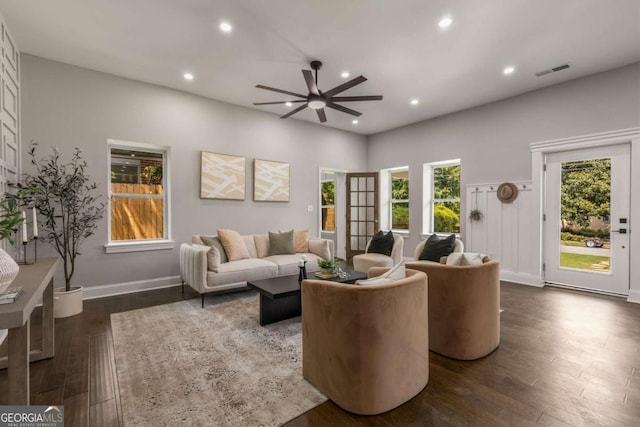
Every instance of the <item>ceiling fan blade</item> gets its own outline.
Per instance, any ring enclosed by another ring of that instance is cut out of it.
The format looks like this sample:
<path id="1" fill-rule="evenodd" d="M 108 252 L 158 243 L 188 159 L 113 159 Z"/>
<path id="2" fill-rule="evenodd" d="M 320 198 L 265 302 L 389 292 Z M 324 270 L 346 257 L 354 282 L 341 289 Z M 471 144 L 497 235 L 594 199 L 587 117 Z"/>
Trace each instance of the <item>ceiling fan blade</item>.
<path id="1" fill-rule="evenodd" d="M 342 102 L 365 101 L 378 101 L 383 99 L 383 95 L 376 95 L 374 96 L 357 96 L 337 97 L 333 97 L 332 96 L 331 101 L 336 102 Z"/>
<path id="2" fill-rule="evenodd" d="M 310 70 L 302 70 L 303 75 L 310 93 L 311 93 L 315 95 L 319 95 L 319 92 L 312 73 Z"/>
<path id="3" fill-rule="evenodd" d="M 330 108 L 349 114 L 353 115 L 357 117 L 361 116 L 363 114 L 361 113 L 356 111 L 340 105 L 332 103 L 327 103 L 326 107 Z"/>
<path id="4" fill-rule="evenodd" d="M 302 98 L 307 98 L 307 96 L 292 92 L 279 89 L 275 88 L 268 87 L 263 85 L 257 85 L 254 87 L 258 88 L 286 94 Z"/>
<path id="5" fill-rule="evenodd" d="M 362 76 L 357 77 L 330 90 L 324 93 L 325 97 L 330 97 L 337 94 L 342 92 L 367 80 L 364 76 L 360 75 Z"/>
<path id="6" fill-rule="evenodd" d="M 323 123 L 327 121 L 326 115 L 324 110 L 323 108 L 321 109 L 317 109 L 316 112 L 321 123 Z"/>
<path id="7" fill-rule="evenodd" d="M 282 119 L 288 118 L 289 117 L 305 109 L 309 105 L 305 104 L 301 106 L 280 117 Z"/>
<path id="8" fill-rule="evenodd" d="M 307 102 L 306 98 L 305 100 L 295 100 L 285 101 L 269 102 L 265 102 L 253 103 L 253 105 L 268 105 L 279 104 L 294 103 Z"/>

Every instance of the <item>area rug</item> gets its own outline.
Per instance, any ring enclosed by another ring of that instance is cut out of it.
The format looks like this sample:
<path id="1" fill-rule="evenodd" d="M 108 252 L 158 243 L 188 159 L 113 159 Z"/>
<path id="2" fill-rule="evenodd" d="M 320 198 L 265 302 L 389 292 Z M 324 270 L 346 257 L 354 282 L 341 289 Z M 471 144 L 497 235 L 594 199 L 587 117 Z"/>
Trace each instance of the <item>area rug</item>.
<path id="1" fill-rule="evenodd" d="M 327 399 L 302 377 L 301 336 L 300 317 L 261 327 L 258 322 L 259 303 L 258 294 L 242 292 L 208 299 L 205 308 L 201 308 L 200 298 L 176 303 L 126 312 L 112 314 L 111 319 L 118 381 L 125 425 L 274 426 L 279 426 L 323 402 Z"/>

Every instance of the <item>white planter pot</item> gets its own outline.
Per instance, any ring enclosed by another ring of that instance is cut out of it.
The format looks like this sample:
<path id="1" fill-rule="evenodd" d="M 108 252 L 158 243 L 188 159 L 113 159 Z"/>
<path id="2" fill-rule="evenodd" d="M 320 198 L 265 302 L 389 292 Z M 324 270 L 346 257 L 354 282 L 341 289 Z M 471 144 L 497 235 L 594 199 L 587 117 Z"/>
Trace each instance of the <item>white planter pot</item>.
<path id="1" fill-rule="evenodd" d="M 72 286 L 71 291 L 65 291 L 65 287 L 55 288 L 54 291 L 54 318 L 62 318 L 77 315 L 83 311 L 83 286 Z"/>

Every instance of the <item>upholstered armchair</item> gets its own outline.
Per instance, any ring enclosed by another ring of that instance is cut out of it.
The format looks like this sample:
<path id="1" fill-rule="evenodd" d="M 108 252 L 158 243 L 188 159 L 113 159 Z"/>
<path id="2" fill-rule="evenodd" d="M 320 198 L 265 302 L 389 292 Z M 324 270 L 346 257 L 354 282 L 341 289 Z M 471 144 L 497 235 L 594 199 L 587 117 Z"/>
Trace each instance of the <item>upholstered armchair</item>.
<path id="1" fill-rule="evenodd" d="M 368 252 L 371 242 L 371 238 L 367 243 L 366 249 L 364 254 L 357 255 L 352 258 L 353 264 L 355 270 L 363 272 L 368 272 L 371 267 L 391 267 L 401 262 L 403 258 L 403 252 L 404 238 L 398 234 L 393 234 L 394 242 L 390 256 L 378 253 Z"/>
<path id="2" fill-rule="evenodd" d="M 439 354 L 459 360 L 474 360 L 487 355 L 498 347 L 500 340 L 500 298 L 499 261 L 489 260 L 480 265 L 469 265 L 461 266 L 440 264 L 428 262 L 408 262 L 405 267 L 427 273 L 429 285 L 429 329 L 430 349 Z"/>
<path id="3" fill-rule="evenodd" d="M 358 286 L 318 280 L 303 280 L 302 287 L 303 374 L 306 379 L 340 407 L 355 414 L 368 415 L 378 414 L 392 409 L 411 399 L 427 385 L 429 378 L 428 298 L 427 279 L 425 273 L 406 269 L 405 278 L 389 284 Z M 372 268 L 369 272 L 370 277 L 377 276 L 388 269 Z"/>

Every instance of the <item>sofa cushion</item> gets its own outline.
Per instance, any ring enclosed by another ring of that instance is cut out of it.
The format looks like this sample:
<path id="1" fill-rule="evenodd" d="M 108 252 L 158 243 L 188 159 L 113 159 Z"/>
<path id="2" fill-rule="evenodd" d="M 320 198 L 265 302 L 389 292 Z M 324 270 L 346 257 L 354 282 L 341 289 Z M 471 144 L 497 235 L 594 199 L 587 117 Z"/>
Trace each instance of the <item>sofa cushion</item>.
<path id="1" fill-rule="evenodd" d="M 241 236 L 249 253 L 249 257 L 252 258 L 258 258 L 257 254 L 257 250 L 255 244 L 253 235 L 243 235 Z"/>
<path id="2" fill-rule="evenodd" d="M 250 258 L 249 252 L 242 236 L 236 230 L 222 229 L 218 229 L 217 232 L 227 257 L 229 261 L 241 260 Z"/>
<path id="3" fill-rule="evenodd" d="M 441 240 L 436 234 L 432 234 L 427 240 L 419 257 L 419 260 L 426 260 L 436 262 L 440 262 L 440 257 L 450 255 L 453 251 L 456 241 L 455 233 Z"/>
<path id="4" fill-rule="evenodd" d="M 256 234 L 253 236 L 257 254 L 257 258 L 264 258 L 269 256 L 270 245 L 269 242 L 269 238 L 268 234 Z"/>
<path id="5" fill-rule="evenodd" d="M 278 266 L 271 262 L 256 258 L 250 258 L 222 264 L 219 268 L 219 272 L 216 273 L 212 272 L 207 272 L 207 286 L 212 287 L 219 285 L 271 278 L 278 276 Z"/>
<path id="6" fill-rule="evenodd" d="M 294 230 L 293 236 L 294 242 L 294 249 L 296 253 L 305 253 L 309 252 L 309 246 L 308 229 L 302 230 Z"/>
<path id="7" fill-rule="evenodd" d="M 367 253 L 377 253 L 385 255 L 390 256 L 392 252 L 394 241 L 394 237 L 391 231 L 386 234 L 381 230 L 373 236 L 367 249 Z"/>
<path id="8" fill-rule="evenodd" d="M 270 246 L 269 255 L 295 254 L 293 235 L 293 230 L 289 231 L 280 233 L 274 233 L 270 232 L 268 233 Z"/>
<path id="9" fill-rule="evenodd" d="M 292 254 L 286 254 L 282 255 L 274 255 L 264 258 L 264 260 L 270 261 L 278 266 L 278 276 L 297 275 L 299 271 L 298 263 L 301 258 L 300 254 L 290 255 Z M 318 271 L 320 271 L 316 261 L 321 258 L 314 254 L 307 254 L 307 260 L 306 267 L 307 273 Z"/>
<path id="10" fill-rule="evenodd" d="M 314 254 L 321 258 L 327 259 L 331 259 L 331 252 L 329 242 L 327 239 L 316 238 L 314 239 L 309 239 L 308 243 L 309 245 L 309 252 Z"/>
<path id="11" fill-rule="evenodd" d="M 222 263 L 228 262 L 226 254 L 221 242 L 218 237 L 202 235 L 201 234 L 200 238 L 205 245 L 216 248 L 218 250 L 220 258 L 219 262 Z"/>
<path id="12" fill-rule="evenodd" d="M 400 263 L 395 266 L 380 276 L 378 277 L 382 277 L 387 278 L 393 280 L 397 280 L 404 279 L 406 276 L 405 265 L 402 263 Z"/>

